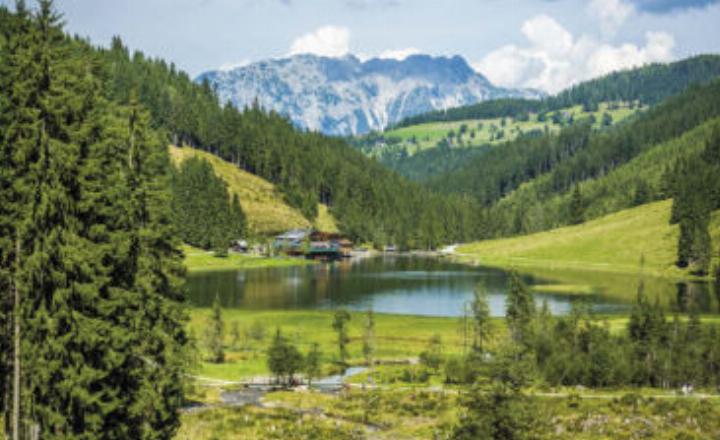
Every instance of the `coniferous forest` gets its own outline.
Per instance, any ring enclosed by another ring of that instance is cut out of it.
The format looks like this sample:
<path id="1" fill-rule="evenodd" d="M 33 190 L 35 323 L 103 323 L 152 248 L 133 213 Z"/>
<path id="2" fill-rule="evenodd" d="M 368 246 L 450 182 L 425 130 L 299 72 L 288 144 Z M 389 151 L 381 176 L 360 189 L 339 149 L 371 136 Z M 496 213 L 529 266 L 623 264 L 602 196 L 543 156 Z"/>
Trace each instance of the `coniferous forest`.
<path id="1" fill-rule="evenodd" d="M 131 50 L 118 35 L 105 46 L 67 32 L 59 1 L 18 2 L 0 10 L 0 440 L 189 439 L 354 439 L 377 438 L 488 439 L 720 439 L 720 56 L 701 55 L 665 64 L 647 64 L 574 84 L 557 94 L 536 99 L 502 98 L 413 116 L 388 129 L 412 128 L 420 124 L 458 123 L 455 139 L 491 120 L 501 124 L 565 118 L 554 130 L 538 128 L 476 146 L 445 141 L 412 154 L 394 149 L 383 161 L 361 147 L 385 143 L 382 132 L 345 139 L 302 128 L 288 114 L 261 107 L 259 98 L 243 108 L 221 100 L 218 85 L 194 78 L 171 62 Z M 259 205 L 298 216 L 308 230 L 257 232 Z M 606 109 L 628 110 L 625 118 L 614 123 Z M 369 64 L 375 69 L 397 62 L 380 57 Z M 532 96 L 533 90 L 519 89 L 506 96 Z M 264 190 L 239 191 L 252 180 Z M 573 118 L 570 107 L 593 117 Z M 227 169 L 245 178 L 229 179 Z M 398 66 L 391 75 L 408 73 Z"/>
<path id="2" fill-rule="evenodd" d="M 170 212 L 168 161 L 165 142 L 151 126 L 149 113 L 131 99 L 125 106 L 112 102 L 103 92 L 101 66 L 84 56 L 84 49 L 65 37 L 59 25 L 60 19 L 51 2 L 42 0 L 32 12 L 19 2 L 15 16 L 2 11 L 2 100 L 0 104 L 2 135 L 0 282 L 2 294 L 2 406 L 6 428 L 16 438 L 168 438 L 179 428 L 178 408 L 182 403 L 187 340 L 182 283 L 184 271 Z"/>

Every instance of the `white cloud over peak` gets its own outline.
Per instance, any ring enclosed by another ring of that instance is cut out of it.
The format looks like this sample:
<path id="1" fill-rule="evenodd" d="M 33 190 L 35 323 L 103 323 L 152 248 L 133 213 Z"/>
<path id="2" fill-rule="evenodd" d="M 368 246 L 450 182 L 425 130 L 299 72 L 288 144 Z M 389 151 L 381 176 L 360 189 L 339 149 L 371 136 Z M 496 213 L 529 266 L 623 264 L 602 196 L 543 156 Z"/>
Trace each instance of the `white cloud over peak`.
<path id="1" fill-rule="evenodd" d="M 472 66 L 495 84 L 510 87 L 527 87 L 541 89 L 551 93 L 555 93 L 573 84 L 618 70 L 634 67 L 653 62 L 664 62 L 672 60 L 675 41 L 672 35 L 664 32 L 646 32 L 644 45 L 625 43 L 617 46 L 586 35 L 575 37 L 551 16 L 539 15 L 526 21 L 520 29 L 528 41 L 526 46 L 508 45 L 491 52 Z"/>
<path id="2" fill-rule="evenodd" d="M 348 28 L 336 26 L 323 26 L 294 40 L 291 46 L 289 55 L 304 54 L 312 54 L 330 57 L 340 57 L 349 53 L 350 32 Z"/>
<path id="3" fill-rule="evenodd" d="M 382 52 L 378 55 L 378 58 L 385 59 L 393 59 L 401 61 L 408 57 L 412 55 L 420 54 L 422 52 L 418 49 L 413 47 L 408 48 L 392 50 L 386 50 Z"/>

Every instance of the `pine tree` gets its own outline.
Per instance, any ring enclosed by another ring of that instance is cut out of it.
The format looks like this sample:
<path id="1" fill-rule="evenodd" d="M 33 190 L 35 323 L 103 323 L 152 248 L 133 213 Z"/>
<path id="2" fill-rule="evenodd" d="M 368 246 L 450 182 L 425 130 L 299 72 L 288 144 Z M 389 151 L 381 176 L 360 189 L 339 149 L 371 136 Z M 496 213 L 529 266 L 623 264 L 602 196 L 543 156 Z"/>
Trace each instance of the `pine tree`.
<path id="1" fill-rule="evenodd" d="M 278 383 L 283 383 L 289 384 L 293 381 L 294 375 L 303 367 L 303 359 L 302 355 L 295 346 L 290 343 L 282 334 L 278 327 L 267 353 L 267 359 L 268 369 L 276 376 Z"/>
<path id="2" fill-rule="evenodd" d="M 471 306 L 473 314 L 473 349 L 481 354 L 485 349 L 485 344 L 491 333 L 491 324 L 490 311 L 487 299 L 487 292 L 484 284 L 478 283 L 475 288 L 473 301 Z"/>
<path id="3" fill-rule="evenodd" d="M 320 376 L 320 371 L 322 358 L 322 354 L 319 348 L 319 343 L 312 343 L 310 349 L 305 358 L 305 363 L 304 372 L 307 379 L 308 387 L 312 387 L 312 380 Z"/>
<path id="4" fill-rule="evenodd" d="M 585 209 L 584 202 L 579 186 L 580 185 L 575 185 L 572 195 L 570 206 L 570 224 L 576 225 L 584 222 L 584 213 Z"/>
<path id="5" fill-rule="evenodd" d="M 135 111 L 125 122 L 116 116 L 124 112 L 103 99 L 96 65 L 73 51 L 62 33 L 50 1 L 43 1 L 35 18 L 25 20 L 25 28 L 14 33 L 9 66 L 5 79 L 14 83 L 11 96 L 2 94 L 17 112 L 2 120 L 8 137 L 3 138 L 3 152 L 11 152 L 16 207 L 12 207 L 20 251 L 13 254 L 23 258 L 22 270 L 13 275 L 23 298 L 14 322 L 22 324 L 22 355 L 15 365 L 23 370 L 21 436 L 31 431 L 43 438 L 82 436 L 114 438 L 170 438 L 179 425 L 177 410 L 183 399 L 184 359 L 184 315 L 178 305 L 182 298 L 180 286 L 184 271 L 163 203 L 166 199 L 163 177 L 167 169 L 167 151 L 160 140 L 148 142 L 147 123 Z"/>
<path id="6" fill-rule="evenodd" d="M 233 194 L 232 201 L 230 205 L 230 221 L 233 227 L 231 233 L 231 237 L 234 239 L 239 239 L 245 237 L 247 230 L 247 220 L 244 212 L 242 208 L 237 194 Z"/>
<path id="7" fill-rule="evenodd" d="M 225 358 L 224 347 L 224 324 L 222 318 L 222 305 L 221 307 L 219 296 L 216 294 L 213 304 L 211 317 L 208 326 L 208 346 L 210 353 L 210 360 L 215 363 L 223 363 Z"/>
<path id="8" fill-rule="evenodd" d="M 351 319 L 351 315 L 346 310 L 337 310 L 334 316 L 332 327 L 337 333 L 337 337 L 339 360 L 341 363 L 345 363 L 348 355 L 347 348 L 347 344 L 349 343 L 349 339 L 347 326 L 347 322 Z"/>
<path id="9" fill-rule="evenodd" d="M 506 300 L 506 317 L 512 338 L 514 342 L 525 345 L 529 343 L 532 322 L 535 314 L 535 304 L 531 293 L 521 279 L 519 274 L 515 269 L 510 272 L 509 288 Z"/>
<path id="10" fill-rule="evenodd" d="M 124 236 L 115 249 L 127 249 L 126 260 L 117 260 L 115 272 L 117 284 L 125 285 L 132 294 L 127 296 L 134 301 L 125 311 L 125 327 L 131 330 L 130 355 L 133 360 L 131 367 L 124 371 L 135 382 L 138 392 L 127 392 L 128 401 L 123 405 L 129 412 L 125 420 L 132 429 L 130 438 L 171 438 L 179 427 L 178 409 L 184 402 L 185 371 L 195 357 L 186 332 L 187 317 L 184 308 L 184 296 L 182 286 L 185 274 L 178 242 L 172 223 L 169 192 L 170 160 L 164 140 L 150 129 L 149 115 L 132 99 L 126 113 L 125 157 L 120 158 L 128 167 L 121 171 L 129 196 L 126 217 L 118 212 L 114 215 Z"/>

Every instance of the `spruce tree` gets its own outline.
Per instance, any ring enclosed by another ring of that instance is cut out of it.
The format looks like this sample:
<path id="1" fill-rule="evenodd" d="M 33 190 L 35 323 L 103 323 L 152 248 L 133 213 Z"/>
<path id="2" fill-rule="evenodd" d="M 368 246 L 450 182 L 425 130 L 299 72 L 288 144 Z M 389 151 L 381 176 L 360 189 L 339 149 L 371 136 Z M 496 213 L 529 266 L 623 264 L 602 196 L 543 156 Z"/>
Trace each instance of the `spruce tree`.
<path id="1" fill-rule="evenodd" d="M 580 224 L 584 222 L 584 213 L 585 207 L 583 198 L 580 190 L 579 185 L 575 185 L 572 195 L 570 206 L 570 224 L 575 225 Z"/>
<path id="2" fill-rule="evenodd" d="M 351 319 L 351 315 L 346 310 L 337 310 L 334 316 L 332 327 L 337 333 L 337 337 L 339 361 L 344 364 L 348 356 L 347 347 L 349 340 L 347 325 L 347 322 Z"/>
<path id="3" fill-rule="evenodd" d="M 508 294 L 506 300 L 506 317 L 513 341 L 522 345 L 527 345 L 530 341 L 531 326 L 535 313 L 535 306 L 533 297 L 526 285 L 522 281 L 519 274 L 516 270 L 511 270 L 510 275 Z"/>
<path id="4" fill-rule="evenodd" d="M 10 276 L 20 299 L 12 319 L 22 331 L 19 362 L 13 362 L 23 376 L 20 390 L 11 394 L 20 404 L 17 439 L 33 434 L 40 438 L 171 438 L 179 424 L 177 409 L 182 402 L 184 318 L 177 305 L 182 299 L 180 287 L 183 274 L 179 253 L 163 208 L 167 151 L 160 141 L 150 146 L 142 141 L 143 131 L 116 117 L 123 111 L 103 100 L 97 67 L 85 53 L 76 53 L 62 33 L 50 1 L 42 1 L 35 17 L 27 17 L 21 5 L 18 24 L 8 44 L 3 46 L 2 80 L 13 86 L 2 88 L 2 160 L 0 179 L 13 185 L 1 189 L 3 197 L 11 193 L 16 204 L 3 205 L 2 225 L 13 224 L 16 248 L 10 259 L 2 243 L 2 270 L 8 261 L 21 262 Z M 16 420 L 4 405 L 6 420 Z"/>
<path id="5" fill-rule="evenodd" d="M 218 295 L 217 294 L 213 303 L 212 314 L 209 322 L 208 335 L 208 347 L 210 351 L 210 361 L 217 363 L 223 363 L 225 358 L 224 349 L 224 324 L 222 318 L 222 309 Z"/>
<path id="6" fill-rule="evenodd" d="M 183 388 L 185 380 L 185 372 L 194 355 L 189 349 L 189 337 L 186 332 L 187 317 L 184 307 L 185 300 L 183 288 L 185 273 L 178 241 L 172 222 L 169 191 L 170 161 L 164 140 L 150 129 L 150 117 L 132 100 L 126 112 L 127 119 L 126 154 L 123 162 L 128 166 L 122 173 L 130 193 L 129 200 L 127 240 L 122 241 L 130 245 L 127 260 L 119 264 L 117 274 L 134 273 L 133 277 L 119 276 L 126 280 L 136 302 L 126 313 L 133 338 L 131 355 L 135 362 L 129 374 L 137 378 L 138 392 L 131 395 L 129 422 L 135 419 L 133 438 L 171 438 L 179 427 L 178 409 L 184 402 Z"/>
<path id="7" fill-rule="evenodd" d="M 491 329 L 491 322 L 490 311 L 487 299 L 487 292 L 484 283 L 478 283 L 475 288 L 474 293 L 474 297 L 471 305 L 473 316 L 473 349 L 477 352 L 482 353 L 485 349 L 485 344 L 490 335 Z"/>
<path id="8" fill-rule="evenodd" d="M 307 354 L 305 358 L 305 365 L 304 370 L 305 376 L 307 380 L 308 387 L 311 387 L 313 379 L 319 377 L 322 359 L 322 354 L 319 348 L 319 343 L 312 343 L 310 349 Z"/>

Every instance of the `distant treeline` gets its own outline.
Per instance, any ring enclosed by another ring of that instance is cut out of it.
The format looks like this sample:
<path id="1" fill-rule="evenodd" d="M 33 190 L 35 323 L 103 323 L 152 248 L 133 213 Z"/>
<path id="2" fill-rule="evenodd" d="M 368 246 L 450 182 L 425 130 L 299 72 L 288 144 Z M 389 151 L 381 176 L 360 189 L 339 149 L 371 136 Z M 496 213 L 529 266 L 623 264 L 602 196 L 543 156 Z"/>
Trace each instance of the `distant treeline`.
<path id="1" fill-rule="evenodd" d="M 403 127 L 430 122 L 441 122 L 508 117 L 521 118 L 530 113 L 546 113 L 581 104 L 586 108 L 595 108 L 602 102 L 638 102 L 642 104 L 654 105 L 673 95 L 685 90 L 690 84 L 705 83 L 720 75 L 720 55 L 701 55 L 669 64 L 654 64 L 635 69 L 612 73 L 600 78 L 585 82 L 543 100 L 505 99 L 481 102 L 477 104 L 440 111 L 436 111 L 408 118 L 398 123 L 396 127 Z"/>

